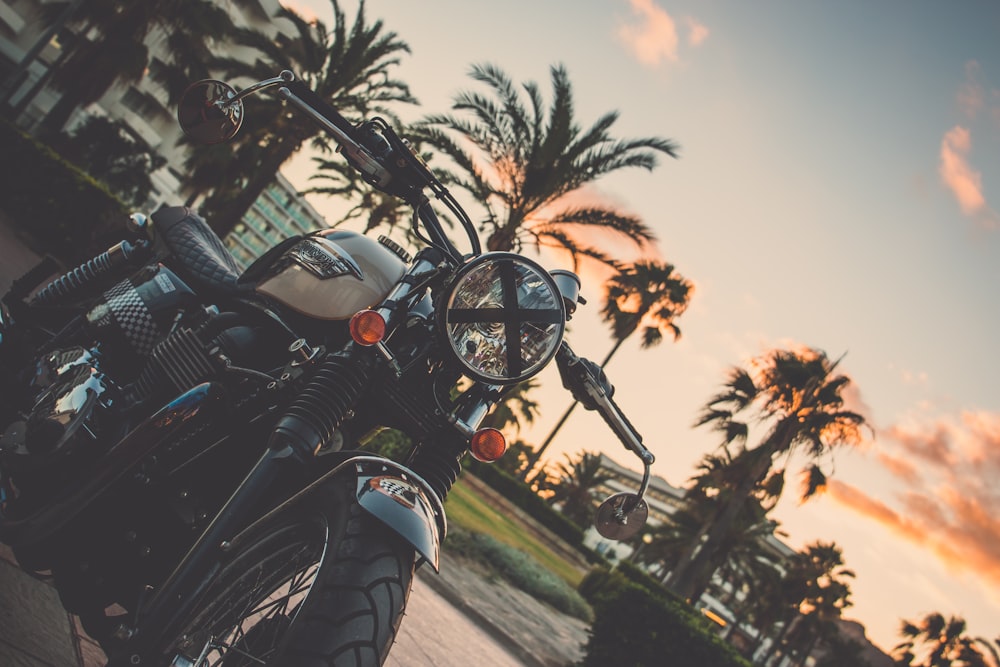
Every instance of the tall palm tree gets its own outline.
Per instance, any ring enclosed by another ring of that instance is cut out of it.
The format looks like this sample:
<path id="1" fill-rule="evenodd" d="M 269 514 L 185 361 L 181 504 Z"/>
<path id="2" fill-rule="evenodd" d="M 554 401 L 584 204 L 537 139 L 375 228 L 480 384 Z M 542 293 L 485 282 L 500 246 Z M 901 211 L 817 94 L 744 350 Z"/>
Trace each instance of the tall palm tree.
<path id="1" fill-rule="evenodd" d="M 316 169 L 309 179 L 321 184 L 306 189 L 302 194 L 316 194 L 345 199 L 354 203 L 338 221 L 328 221 L 333 228 L 354 220 L 363 220 L 365 234 L 377 228 L 384 228 L 391 232 L 411 223 L 413 216 L 413 209 L 398 197 L 378 190 L 366 182 L 358 171 L 345 162 L 340 155 L 331 160 L 323 156 L 313 157 Z M 405 229 L 407 240 L 416 245 L 422 244 L 414 228 Z M 424 152 L 418 144 L 413 144 L 413 148 L 425 162 L 431 159 L 430 153 Z M 445 173 L 437 169 L 432 169 L 440 179 L 445 177 Z M 451 223 L 447 215 L 441 214 L 442 222 L 447 225 Z"/>
<path id="2" fill-rule="evenodd" d="M 726 534 L 745 501 L 762 486 L 768 484 L 779 493 L 783 487 L 784 469 L 778 471 L 777 481 L 767 477 L 777 459 L 801 452 L 812 461 L 805 472 L 802 500 L 806 500 L 817 493 L 825 483 L 825 475 L 817 462 L 838 447 L 861 444 L 864 416 L 845 408 L 843 394 L 850 381 L 847 376 L 835 374 L 839 361 L 831 361 L 824 352 L 812 348 L 798 351 L 774 350 L 755 362 L 755 372 L 737 368 L 732 370 L 723 391 L 706 404 L 695 425 L 708 426 L 723 435 L 723 448 L 736 444 L 742 447 L 738 458 L 746 468 L 746 474 L 717 515 L 707 522 L 699 540 L 691 546 L 668 580 L 668 585 L 682 597 L 689 598 L 702 570 Z M 748 421 L 740 419 L 744 414 L 768 430 L 753 448 L 746 446 L 749 433 Z"/>
<path id="3" fill-rule="evenodd" d="M 553 246 L 568 251 L 576 262 L 584 256 L 614 265 L 614 259 L 596 246 L 584 244 L 581 233 L 602 228 L 642 246 L 653 239 L 652 230 L 639 219 L 605 206 L 574 205 L 567 200 L 570 194 L 612 172 L 633 166 L 652 171 L 659 155 L 677 156 L 677 144 L 663 138 L 616 139 L 609 133 L 619 114 L 610 111 L 584 131 L 574 116 L 573 90 L 566 70 L 561 66 L 551 66 L 552 101 L 547 110 L 538 86 L 533 82 L 522 84 L 523 96 L 505 72 L 493 65 L 473 65 L 470 76 L 490 89 L 488 94 L 461 92 L 451 107 L 464 115 L 439 114 L 428 116 L 417 125 L 418 135 L 433 147 L 450 157 L 461 172 L 448 180 L 470 192 L 486 211 L 480 229 L 487 234 L 487 249 L 497 251 L 518 251 L 525 247 Z"/>
<path id="4" fill-rule="evenodd" d="M 966 635 L 966 622 L 962 617 L 953 616 L 947 619 L 939 612 L 932 612 L 919 621 L 913 622 L 906 620 L 902 621 L 900 633 L 904 640 L 892 650 L 897 665 L 908 667 L 950 667 L 954 665 L 964 667 L 987 667 L 985 659 L 975 645 L 976 640 Z"/>
<path id="5" fill-rule="evenodd" d="M 567 461 L 557 466 L 554 483 L 549 487 L 554 493 L 549 500 L 553 503 L 562 503 L 562 513 L 581 527 L 587 526 L 592 518 L 594 506 L 593 492 L 598 486 L 607 482 L 611 477 L 602 471 L 601 463 L 602 457 L 599 453 L 583 451 L 575 460 L 566 456 Z"/>
<path id="6" fill-rule="evenodd" d="M 179 71 L 174 78 L 188 78 L 205 74 L 203 63 L 208 59 L 208 40 L 229 34 L 234 26 L 224 7 L 211 0 L 167 0 L 159 2 L 124 3 L 107 0 L 91 0 L 80 5 L 71 22 L 78 26 L 76 44 L 68 48 L 58 64 L 51 69 L 51 81 L 63 94 L 42 121 L 42 131 L 53 136 L 63 128 L 75 109 L 97 101 L 118 81 L 137 81 L 145 75 L 150 62 L 150 53 L 145 41 L 155 29 L 163 30 Z M 99 38 L 92 41 L 86 36 L 95 30 Z"/>
<path id="7" fill-rule="evenodd" d="M 705 567 L 701 579 L 693 586 L 692 599 L 698 599 L 710 586 L 714 575 L 729 583 L 733 590 L 755 591 L 759 585 L 773 578 L 777 565 L 776 557 L 764 547 L 764 541 L 776 532 L 777 522 L 767 519 L 767 509 L 756 497 L 747 499 L 728 533 L 724 537 L 721 547 L 714 552 Z M 727 501 L 735 485 L 730 473 L 736 468 L 731 461 L 709 454 L 699 464 L 700 473 L 693 478 L 685 496 L 685 506 L 670 516 L 670 521 L 654 530 L 653 539 L 646 552 L 645 562 L 651 563 L 658 562 L 664 574 L 675 568 L 691 543 L 698 538 L 702 527 L 717 511 L 718 506 Z"/>
<path id="8" fill-rule="evenodd" d="M 511 386 L 503 396 L 503 400 L 482 422 L 483 426 L 502 430 L 508 427 L 513 427 L 517 433 L 521 431 L 522 426 L 532 424 L 539 413 L 539 407 L 537 402 L 530 398 L 529 393 L 538 387 L 537 378 L 532 378 Z"/>
<path id="9" fill-rule="evenodd" d="M 392 32 L 386 32 L 381 19 L 368 24 L 363 0 L 359 4 L 353 22 L 349 22 L 338 1 L 331 0 L 334 22 L 330 28 L 318 20 L 308 21 L 291 9 L 282 7 L 276 16 L 289 20 L 295 27 L 295 38 L 271 39 L 262 34 L 247 30 L 236 32 L 235 42 L 255 48 L 261 55 L 252 63 L 234 59 L 218 59 L 212 64 L 232 78 L 241 77 L 256 80 L 272 77 L 281 69 L 290 69 L 314 91 L 348 117 L 379 113 L 395 121 L 389 105 L 393 103 L 417 103 L 406 84 L 391 77 L 391 71 L 399 62 L 400 54 L 409 52 L 409 47 Z M 234 227 L 261 193 L 272 182 L 279 167 L 308 142 L 323 150 L 330 150 L 329 143 L 314 122 L 303 115 L 287 109 L 278 101 L 264 96 L 254 99 L 253 112 L 258 118 L 250 123 L 233 152 L 234 159 L 243 166 L 239 179 L 222 170 L 215 194 L 208 197 L 202 208 L 208 220 L 222 237 Z M 196 170 L 203 153 L 195 152 L 187 165 Z M 202 175 L 201 188 L 208 183 Z"/>
<path id="10" fill-rule="evenodd" d="M 794 623 L 788 623 L 787 643 L 799 656 L 799 665 L 803 664 L 818 643 L 836 635 L 835 623 L 841 616 L 844 609 L 852 605 L 850 587 L 846 580 L 855 576 L 853 572 L 844 566 L 842 550 L 836 544 L 817 541 L 793 557 L 787 579 L 792 584 L 786 589 L 790 594 L 790 602 L 798 614 Z"/>
<path id="11" fill-rule="evenodd" d="M 989 656 L 988 667 L 1000 667 L 1000 636 L 991 642 L 983 637 L 976 637 L 975 642 L 984 649 L 984 656 Z"/>
<path id="12" fill-rule="evenodd" d="M 606 366 L 627 339 L 641 329 L 642 335 L 640 347 L 645 350 L 654 347 L 664 341 L 664 332 L 670 332 L 675 340 L 682 334 L 675 320 L 687 310 L 693 290 L 693 284 L 678 273 L 672 264 L 656 261 L 641 261 L 621 268 L 611 279 L 607 285 L 604 303 L 601 313 L 611 328 L 614 344 L 601 363 L 602 368 Z M 536 464 L 571 415 L 578 403 L 574 400 L 555 425 L 540 446 L 525 472 L 525 477 Z"/>

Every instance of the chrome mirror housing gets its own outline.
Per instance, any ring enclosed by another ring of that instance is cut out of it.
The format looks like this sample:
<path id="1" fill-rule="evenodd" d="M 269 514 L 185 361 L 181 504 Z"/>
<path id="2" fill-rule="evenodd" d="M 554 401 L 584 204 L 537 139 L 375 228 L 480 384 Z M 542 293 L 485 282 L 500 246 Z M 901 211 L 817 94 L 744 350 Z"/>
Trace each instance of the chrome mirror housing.
<path id="1" fill-rule="evenodd" d="M 213 144 L 225 142 L 234 137 L 240 128 L 244 115 L 244 107 L 235 88 L 221 81 L 208 79 L 191 84 L 182 94 L 178 107 L 177 115 L 181 128 L 188 137 L 201 144 Z"/>

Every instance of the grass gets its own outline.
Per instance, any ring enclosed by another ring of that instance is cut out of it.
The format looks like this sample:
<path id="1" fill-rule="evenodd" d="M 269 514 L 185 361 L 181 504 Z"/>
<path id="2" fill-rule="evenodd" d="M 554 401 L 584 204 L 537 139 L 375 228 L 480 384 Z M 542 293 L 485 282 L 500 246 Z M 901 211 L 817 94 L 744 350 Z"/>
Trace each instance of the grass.
<path id="1" fill-rule="evenodd" d="M 564 580 L 574 588 L 578 585 L 584 575 L 573 566 L 544 545 L 526 533 L 517 521 L 498 511 L 488 504 L 467 485 L 460 481 L 453 486 L 445 503 L 446 512 L 449 522 L 475 533 L 482 533 L 529 555 L 540 563 L 543 567 Z"/>
<path id="2" fill-rule="evenodd" d="M 536 599 L 551 605 L 555 609 L 589 623 L 594 620 L 593 610 L 588 603 L 574 587 L 542 565 L 534 558 L 521 550 L 501 542 L 486 534 L 470 532 L 458 526 L 454 526 L 448 538 L 448 550 L 453 554 L 468 559 L 491 580 L 502 579 Z"/>

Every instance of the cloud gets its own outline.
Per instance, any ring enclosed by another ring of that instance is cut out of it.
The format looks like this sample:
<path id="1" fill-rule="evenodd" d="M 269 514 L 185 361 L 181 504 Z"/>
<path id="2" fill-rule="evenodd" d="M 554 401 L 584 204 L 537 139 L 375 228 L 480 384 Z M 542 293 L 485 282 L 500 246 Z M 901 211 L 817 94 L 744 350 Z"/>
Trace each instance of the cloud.
<path id="1" fill-rule="evenodd" d="M 944 424 L 937 424 L 933 431 L 921 430 L 915 431 L 907 427 L 899 425 L 894 425 L 884 430 L 883 434 L 899 443 L 908 455 L 915 457 L 926 463 L 936 466 L 949 466 L 953 464 L 952 454 L 947 429 Z"/>
<path id="2" fill-rule="evenodd" d="M 958 124 L 946 133 L 941 141 L 939 172 L 942 181 L 954 196 L 963 214 L 975 219 L 986 227 L 996 227 L 997 216 L 988 206 L 982 190 L 982 175 L 971 166 L 968 157 L 972 147 L 970 130 Z"/>
<path id="3" fill-rule="evenodd" d="M 974 168 L 968 159 L 972 149 L 972 126 L 977 127 L 977 133 L 985 127 L 987 132 L 1000 130 L 1000 91 L 986 88 L 981 82 L 981 67 L 977 61 L 967 61 L 964 67 L 965 76 L 956 93 L 956 105 L 964 120 L 962 124 L 957 125 L 945 133 L 941 141 L 939 171 L 941 180 L 956 200 L 962 213 L 976 221 L 982 227 L 992 229 L 1000 227 L 1000 216 L 988 206 L 983 187 L 982 173 Z M 987 125 L 983 126 L 975 122 L 982 116 L 986 116 Z"/>
<path id="4" fill-rule="evenodd" d="M 880 464 L 894 476 L 909 484 L 915 484 L 920 480 L 920 476 L 915 465 L 906 459 L 893 456 L 880 452 L 876 456 Z"/>
<path id="5" fill-rule="evenodd" d="M 960 110 L 969 120 L 975 119 L 986 105 L 985 92 L 984 88 L 978 80 L 980 69 L 979 63 L 975 61 L 968 61 L 965 66 L 966 79 L 960 86 L 956 100 Z"/>
<path id="6" fill-rule="evenodd" d="M 628 0 L 632 16 L 632 21 L 620 21 L 617 30 L 617 36 L 631 53 L 641 64 L 653 67 L 659 66 L 663 61 L 677 64 L 680 60 L 679 53 L 680 39 L 677 21 L 652 0 Z M 685 17 L 683 24 L 687 31 L 687 44 L 696 47 L 703 43 L 709 35 L 709 29 L 693 18 Z"/>
<path id="7" fill-rule="evenodd" d="M 685 22 L 688 29 L 688 43 L 692 46 L 698 46 L 704 42 L 709 36 L 709 29 L 694 18 L 686 17 Z"/>
<path id="8" fill-rule="evenodd" d="M 878 461 L 902 486 L 891 503 L 876 496 L 877 491 L 867 492 L 837 479 L 829 481 L 828 496 L 838 504 L 878 523 L 902 538 L 929 551 L 951 568 L 981 577 L 991 586 L 1000 586 L 1000 492 L 993 483 L 1000 471 L 1000 414 L 968 411 L 956 416 L 948 416 L 918 424 L 896 425 L 881 432 Z"/>
<path id="9" fill-rule="evenodd" d="M 984 578 L 990 586 L 1000 586 L 1000 521 L 975 499 L 952 493 L 944 493 L 939 496 L 908 494 L 904 500 L 905 512 L 898 511 L 863 491 L 839 480 L 829 480 L 827 494 L 834 502 L 876 522 L 902 538 L 929 551 L 950 568 Z"/>

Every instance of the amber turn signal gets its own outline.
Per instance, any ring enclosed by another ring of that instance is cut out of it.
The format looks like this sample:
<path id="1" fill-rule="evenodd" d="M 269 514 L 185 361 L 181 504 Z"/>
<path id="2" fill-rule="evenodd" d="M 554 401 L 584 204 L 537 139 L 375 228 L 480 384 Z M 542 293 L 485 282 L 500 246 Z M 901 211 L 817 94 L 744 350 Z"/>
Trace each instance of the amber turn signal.
<path id="1" fill-rule="evenodd" d="M 470 447 L 472 456 L 481 462 L 490 463 L 495 461 L 502 457 L 506 451 L 507 445 L 504 435 L 499 430 L 492 428 L 486 428 L 478 431 L 473 434 L 470 440 Z"/>
<path id="2" fill-rule="evenodd" d="M 382 341 L 386 330 L 386 322 L 378 312 L 373 310 L 363 310 L 354 314 L 349 323 L 349 328 L 352 339 L 361 346 L 369 346 L 374 345 Z"/>

